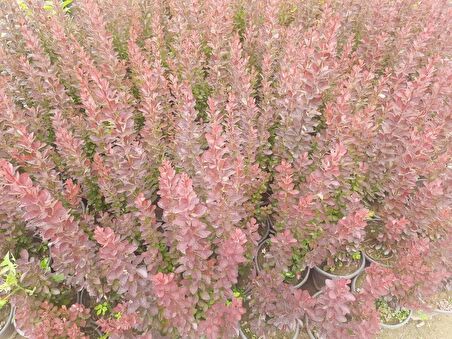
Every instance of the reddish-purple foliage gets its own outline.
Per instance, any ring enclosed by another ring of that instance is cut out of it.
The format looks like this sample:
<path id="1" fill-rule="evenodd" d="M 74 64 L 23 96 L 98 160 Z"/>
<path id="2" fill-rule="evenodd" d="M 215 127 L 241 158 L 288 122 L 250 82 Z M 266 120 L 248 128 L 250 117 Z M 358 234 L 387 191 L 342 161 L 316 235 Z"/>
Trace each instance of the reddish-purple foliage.
<path id="1" fill-rule="evenodd" d="M 310 317 L 314 317 L 314 300 L 307 291 L 295 288 L 285 283 L 283 277 L 280 273 L 273 271 L 269 271 L 258 275 L 254 282 L 249 302 L 250 310 L 250 325 L 253 332 L 259 335 L 276 335 L 278 331 L 287 332 L 293 331 L 296 327 L 299 320 L 304 318 L 306 314 Z"/>
<path id="2" fill-rule="evenodd" d="M 3 160 L 1 164 L 0 173 L 6 185 L 6 193 L 17 202 L 16 209 L 20 210 L 23 219 L 31 230 L 39 234 L 44 240 L 52 242 L 52 256 L 54 260 L 53 268 L 64 275 L 68 282 L 89 288 L 94 292 L 94 286 L 101 284 L 99 278 L 93 269 L 95 267 L 94 260 L 93 244 L 74 219 L 63 206 L 61 202 L 53 198 L 49 192 L 34 185 L 27 173 L 19 174 L 9 162 Z"/>
<path id="3" fill-rule="evenodd" d="M 331 280 L 327 279 L 325 282 L 325 286 L 315 300 L 315 305 L 313 314 L 311 318 L 313 322 L 310 326 L 315 326 L 321 337 L 336 338 L 340 338 L 348 335 L 347 316 L 350 316 L 352 304 L 357 298 L 350 292 L 350 289 L 347 284 L 351 281 L 342 279 L 338 280 Z"/>
<path id="4" fill-rule="evenodd" d="M 175 279 L 175 274 L 173 273 L 168 274 L 158 273 L 150 278 L 151 279 L 157 303 L 162 309 L 162 315 L 168 322 L 170 326 L 169 331 L 173 328 L 177 330 L 180 335 L 185 336 L 193 332 L 192 316 L 193 318 L 194 309 L 192 299 L 187 288 L 179 285 Z"/>
<path id="5" fill-rule="evenodd" d="M 16 312 L 16 321 L 18 328 L 22 330 L 26 336 L 42 339 L 53 337 L 64 337 L 73 339 L 80 338 L 90 338 L 81 330 L 87 326 L 87 320 L 90 318 L 89 309 L 80 304 L 73 304 L 68 308 L 64 305 L 60 307 L 52 304 L 47 301 L 40 303 L 28 303 L 26 299 L 19 298 L 15 301 L 19 306 Z"/>
<path id="6" fill-rule="evenodd" d="M 109 319 L 100 319 L 96 322 L 101 328 L 103 332 L 108 333 L 109 337 L 114 338 L 121 338 L 129 336 L 134 335 L 131 331 L 139 322 L 139 316 L 135 313 L 127 313 L 127 307 L 123 304 L 117 304 L 112 310 L 113 316 Z"/>
<path id="7" fill-rule="evenodd" d="M 206 313 L 206 319 L 200 322 L 199 329 L 198 328 L 199 333 L 209 339 L 223 338 L 232 338 L 238 334 L 239 323 L 241 316 L 245 313 L 245 309 L 242 306 L 242 299 L 232 298 L 232 301 L 224 304 L 218 303 L 214 304 Z"/>
<path id="8" fill-rule="evenodd" d="M 381 296 L 391 295 L 407 306 L 419 307 L 451 277 L 451 123 L 450 106 L 452 71 L 450 59 L 451 13 L 447 0 L 297 1 L 293 0 L 239 1 L 158 1 L 96 0 L 74 1 L 64 10 L 60 1 L 29 1 L 19 6 L 16 0 L 3 0 L 0 6 L 0 253 L 14 252 L 23 284 L 37 293 L 13 298 L 18 320 L 44 318 L 58 325 L 50 335 L 83 336 L 73 324 L 70 304 L 53 308 L 46 302 L 55 298 L 54 292 L 68 293 L 85 288 L 94 302 L 108 301 L 122 317 L 100 319 L 101 328 L 115 338 L 148 337 L 153 333 L 187 337 L 234 337 L 245 310 L 251 315 L 251 328 L 259 335 L 276 335 L 277 330 L 290 331 L 306 314 L 320 331 L 332 337 L 347 336 L 370 337 L 378 328 L 378 315 L 372 303 Z M 304 267 L 346 260 L 369 246 L 391 257 L 391 268 L 368 267 L 365 286 L 354 302 L 343 282 L 330 282 L 317 301 L 283 281 L 285 273 L 299 273 Z M 249 271 L 266 220 L 274 221 L 266 257 L 272 264 L 260 275 Z M 38 249 L 43 243 L 51 248 L 51 271 L 41 270 Z M 250 300 L 237 298 L 243 284 L 253 287 Z"/>

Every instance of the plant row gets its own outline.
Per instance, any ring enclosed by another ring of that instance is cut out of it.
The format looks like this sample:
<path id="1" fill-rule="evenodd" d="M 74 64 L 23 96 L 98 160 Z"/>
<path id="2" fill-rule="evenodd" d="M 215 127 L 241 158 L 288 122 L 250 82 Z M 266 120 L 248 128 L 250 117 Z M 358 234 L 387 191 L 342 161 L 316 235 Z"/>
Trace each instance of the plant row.
<path id="1" fill-rule="evenodd" d="M 324 0 L 163 0 L 117 0 L 29 1 L 3 0 L 0 5 L 0 249 L 0 327 L 7 317 L 23 336 L 31 338 L 233 338 L 289 338 L 306 329 L 316 338 L 373 337 L 382 325 L 405 323 L 413 309 L 451 309 L 450 287 L 452 255 L 451 96 L 451 10 L 447 0 Z"/>

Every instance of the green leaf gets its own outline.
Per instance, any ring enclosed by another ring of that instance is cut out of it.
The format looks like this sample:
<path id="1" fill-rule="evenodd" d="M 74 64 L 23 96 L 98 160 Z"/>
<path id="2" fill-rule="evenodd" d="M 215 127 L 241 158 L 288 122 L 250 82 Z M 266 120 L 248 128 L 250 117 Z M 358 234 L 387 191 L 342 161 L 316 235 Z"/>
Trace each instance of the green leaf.
<path id="1" fill-rule="evenodd" d="M 65 9 L 73 3 L 73 0 L 66 0 L 62 2 L 62 7 Z"/>
<path id="2" fill-rule="evenodd" d="M 2 309 L 8 302 L 8 301 L 5 297 L 5 299 L 0 298 L 0 309 Z"/>
<path id="3" fill-rule="evenodd" d="M 100 316 L 104 316 L 110 309 L 110 305 L 106 302 L 99 304 L 95 306 L 94 310 L 96 311 L 96 315 Z"/>
<path id="4" fill-rule="evenodd" d="M 352 258 L 355 260 L 360 260 L 361 258 L 361 254 L 358 250 L 356 253 L 355 251 L 352 255 Z"/>
<path id="5" fill-rule="evenodd" d="M 52 278 L 55 282 L 60 283 L 63 281 L 64 281 L 65 277 L 63 274 L 58 273 L 53 275 L 52 274 Z"/>
<path id="6" fill-rule="evenodd" d="M 50 260 L 49 258 L 45 258 L 40 261 L 40 265 L 41 269 L 42 269 L 47 272 L 48 271 L 50 271 Z"/>

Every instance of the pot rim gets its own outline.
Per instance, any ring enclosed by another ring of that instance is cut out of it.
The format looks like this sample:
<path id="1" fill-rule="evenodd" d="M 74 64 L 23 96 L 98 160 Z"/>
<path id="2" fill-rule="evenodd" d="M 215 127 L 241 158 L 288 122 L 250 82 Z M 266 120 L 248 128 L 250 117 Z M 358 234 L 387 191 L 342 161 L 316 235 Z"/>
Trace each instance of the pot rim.
<path id="1" fill-rule="evenodd" d="M 364 270 L 362 271 L 352 279 L 351 286 L 351 290 L 356 293 L 357 292 L 356 287 L 356 282 L 359 277 L 363 274 L 364 274 Z"/>
<path id="2" fill-rule="evenodd" d="M 258 241 L 258 246 L 259 246 L 267 240 L 268 240 L 272 226 L 272 222 L 269 217 L 268 219 L 267 217 L 266 221 L 261 225 L 265 225 L 266 228 L 264 233 Z"/>
<path id="3" fill-rule="evenodd" d="M 361 263 L 359 268 L 355 271 L 354 272 L 347 275 L 340 275 L 332 274 L 328 272 L 324 271 L 324 270 L 317 266 L 313 266 L 314 270 L 330 279 L 352 279 L 356 276 L 358 275 L 364 270 L 366 262 L 364 255 L 362 255 L 361 256 Z M 361 253 L 362 254 L 364 252 L 360 251 Z"/>
<path id="4" fill-rule="evenodd" d="M 388 329 L 397 329 L 404 326 L 405 325 L 411 320 L 412 314 L 413 313 L 412 310 L 408 309 L 409 313 L 408 317 L 403 321 L 397 324 L 392 325 L 386 324 L 381 321 L 380 320 L 380 324 L 381 328 Z"/>
<path id="5" fill-rule="evenodd" d="M 2 336 L 8 331 L 8 327 L 12 324 L 14 325 L 14 317 L 15 309 L 10 303 L 10 309 L 9 314 L 5 321 L 5 323 L 0 329 L 0 337 L 4 337 Z"/>
<path id="6" fill-rule="evenodd" d="M 451 311 L 443 310 L 435 308 L 434 311 L 434 313 L 441 314 L 452 315 L 452 309 Z"/>
<path id="7" fill-rule="evenodd" d="M 370 263 L 374 263 L 378 265 L 380 265 L 384 267 L 390 268 L 391 266 L 392 265 L 385 264 L 374 259 L 370 256 L 367 254 L 365 250 L 360 251 L 362 252 L 366 260 L 370 262 Z"/>
<path id="8" fill-rule="evenodd" d="M 408 317 L 402 322 L 397 324 L 391 325 L 383 323 L 380 319 L 380 324 L 382 328 L 392 329 L 396 329 L 401 327 L 403 326 L 411 319 L 412 315 L 412 310 L 408 309 L 409 313 Z M 363 271 L 358 274 L 358 275 L 354 277 L 352 281 L 351 286 L 352 291 L 356 293 L 356 283 L 357 279 L 364 273 Z M 452 312 L 449 313 L 452 314 Z"/>

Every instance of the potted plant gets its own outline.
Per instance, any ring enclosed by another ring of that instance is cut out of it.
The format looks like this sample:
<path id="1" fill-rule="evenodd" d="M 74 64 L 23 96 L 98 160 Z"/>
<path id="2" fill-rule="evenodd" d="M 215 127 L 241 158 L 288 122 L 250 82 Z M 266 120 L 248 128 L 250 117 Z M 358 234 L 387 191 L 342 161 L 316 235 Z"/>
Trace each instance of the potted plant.
<path id="1" fill-rule="evenodd" d="M 177 173 L 169 162 L 164 162 L 160 169 L 159 205 L 163 210 L 163 216 L 166 240 L 174 255 L 176 268 L 173 272 L 157 273 L 151 277 L 161 315 L 165 320 L 165 333 L 178 333 L 183 336 L 196 333 L 204 333 L 209 339 L 238 332 L 238 323 L 243 312 L 242 299 L 235 296 L 233 292 L 238 282 L 239 266 L 249 260 L 245 257 L 249 244 L 252 248 L 257 242 L 249 239 L 255 239 L 253 234 L 257 234 L 257 223 L 252 220 L 241 227 L 228 223 L 224 215 L 221 220 L 216 208 L 209 209 L 210 203 L 202 201 L 195 192 L 193 181 L 184 173 Z M 209 227 L 210 222 L 218 221 L 217 228 Z M 215 173 L 209 171 L 208 176 L 216 177 Z M 224 194 L 220 190 L 209 194 Z M 216 138 L 209 134 L 208 138 L 212 141 Z M 218 129 L 214 133 L 221 133 Z"/>
<path id="2" fill-rule="evenodd" d="M 391 219 L 385 223 L 382 219 L 373 214 L 368 223 L 366 235 L 366 239 L 363 243 L 363 251 L 364 255 L 369 262 L 378 263 L 387 266 L 391 266 L 396 259 L 398 244 L 406 238 L 409 231 L 409 222 L 406 218 L 396 219 Z"/>
<path id="3" fill-rule="evenodd" d="M 77 326 L 80 334 L 85 333 L 81 330 L 85 325 L 86 316 L 89 311 L 77 303 L 78 299 L 78 293 L 73 289 L 65 284 L 64 277 L 60 274 L 53 272 L 50 266 L 51 262 L 50 258 L 46 256 L 42 257 L 26 250 L 21 250 L 19 258 L 15 260 L 20 285 L 28 291 L 33 291 L 33 293 L 22 293 L 16 294 L 11 297 L 11 302 L 15 307 L 14 325 L 18 333 L 24 337 L 33 337 L 39 334 L 46 334 L 50 336 L 65 333 L 70 333 L 71 329 L 70 321 L 74 321 L 74 326 Z M 41 325 L 43 318 L 49 317 L 47 325 Z M 69 321 L 67 327 L 61 326 L 61 322 Z M 75 318 L 78 313 L 81 318 L 77 320 Z"/>
<path id="4" fill-rule="evenodd" d="M 240 331 L 241 337 L 250 339 L 264 336 L 270 338 L 297 338 L 300 330 L 300 321 L 304 318 L 305 314 L 310 313 L 313 306 L 313 300 L 305 290 L 298 289 L 292 286 L 288 286 L 284 281 L 284 277 L 276 271 L 263 271 L 256 277 L 249 295 L 244 297 L 244 303 L 246 311 L 240 322 L 241 326 Z"/>
<path id="5" fill-rule="evenodd" d="M 323 288 L 313 296 L 315 304 L 311 313 L 307 315 L 305 319 L 306 325 L 306 331 L 311 339 L 330 338 L 336 338 L 347 337 L 353 333 L 350 327 L 351 313 L 351 304 L 355 301 L 355 297 L 350 291 L 348 284 L 350 281 L 345 279 L 333 280 L 327 279 Z"/>
<path id="6" fill-rule="evenodd" d="M 277 166 L 273 188 L 273 199 L 275 203 L 275 228 L 277 232 L 289 230 L 299 245 L 293 247 L 293 262 L 297 263 L 303 270 L 305 266 L 314 267 L 313 277 L 317 288 L 321 287 L 325 279 L 350 279 L 357 275 L 364 267 L 365 261 L 360 252 L 360 245 L 365 235 L 365 228 L 369 213 L 362 205 L 359 196 L 352 192 L 350 184 L 343 177 L 349 171 L 347 157 L 347 150 L 344 144 L 335 143 L 326 154 L 318 154 L 312 160 L 306 153 L 293 164 L 283 161 Z M 294 167 L 303 173 L 302 177 L 295 176 Z"/>
<path id="7" fill-rule="evenodd" d="M 442 289 L 445 280 L 450 277 L 449 263 L 447 259 L 450 255 L 449 249 L 450 245 L 446 238 L 432 239 L 420 236 L 413 236 L 410 240 L 406 242 L 402 248 L 403 253 L 399 256 L 397 261 L 393 268 L 398 279 L 396 280 L 393 293 L 404 304 L 413 308 L 425 308 L 424 301 L 432 297 Z"/>
<path id="8" fill-rule="evenodd" d="M 411 319 L 412 311 L 400 305 L 398 298 L 395 293 L 397 284 L 398 277 L 390 270 L 378 264 L 374 263 L 352 280 L 352 290 L 357 294 L 358 298 L 362 303 L 362 308 L 366 308 L 365 312 L 373 312 L 376 310 L 381 327 L 390 329 L 394 329 L 402 327 Z"/>
<path id="9" fill-rule="evenodd" d="M 46 280 L 42 281 L 34 279 L 33 284 L 30 284 L 27 278 L 27 268 L 23 264 L 29 260 L 29 252 L 23 248 L 28 248 L 39 260 L 33 260 L 29 265 L 40 270 L 48 270 L 50 261 L 50 249 L 37 238 L 25 232 L 19 236 L 17 247 L 14 249 L 19 253 L 20 257 L 16 260 L 13 254 L 9 252 L 4 256 L 0 266 L 0 279 L 1 283 L 0 292 L 0 312 L 2 315 L 2 324 L 0 332 L 0 336 L 3 335 L 7 337 L 10 332 L 15 330 L 20 335 L 24 336 L 24 333 L 16 326 L 15 319 L 15 306 L 10 302 L 16 294 L 25 293 L 30 295 L 35 294 L 38 290 L 47 289 L 50 293 L 50 288 L 53 284 Z M 38 288 L 34 287 L 38 284 Z"/>
<path id="10" fill-rule="evenodd" d="M 10 251 L 16 259 L 17 276 L 6 281 L 15 293 L 9 294 L 4 313 L 15 311 L 16 326 L 27 336 L 82 338 L 103 331 L 102 336 L 144 338 L 154 336 L 213 339 L 237 337 L 241 325 L 257 335 L 294 337 L 305 315 L 320 336 L 371 337 L 379 318 L 375 302 L 381 298 L 380 308 L 402 305 L 411 308 L 435 295 L 450 272 L 450 228 L 450 83 L 449 32 L 450 14 L 448 0 L 419 1 L 400 10 L 400 1 L 285 1 L 141 1 L 115 0 L 115 7 L 102 0 L 57 1 L 2 0 L 0 8 L 0 254 Z M 389 260 L 394 272 L 380 271 L 384 279 L 395 277 L 390 286 L 373 275 L 364 291 L 352 297 L 342 277 L 357 275 L 365 261 L 361 252 L 367 230 L 371 257 Z M 317 301 L 298 288 L 308 276 L 315 276 L 317 287 L 327 283 Z M 52 247 L 51 259 L 39 256 L 29 245 L 33 236 Z M 75 295 L 85 290 L 91 300 L 85 307 Z M 271 240 L 267 240 L 266 217 L 274 221 Z M 376 211 L 372 222 L 364 206 Z"/>
<path id="11" fill-rule="evenodd" d="M 434 310 L 434 312 L 441 314 L 452 314 L 452 291 L 446 289 L 441 291 L 436 294 L 431 298 L 428 301 L 428 305 L 430 305 Z"/>
<path id="12" fill-rule="evenodd" d="M 369 212 L 365 209 L 358 209 L 345 216 L 335 224 L 326 225 L 324 228 L 324 234 L 315 244 L 315 248 L 308 254 L 312 261 L 320 263 L 314 267 L 315 274 L 313 276 L 315 287 L 320 289 L 326 279 L 351 279 L 360 273 L 365 268 L 365 259 L 360 250 L 360 245 L 364 237 L 364 229 Z"/>
<path id="13" fill-rule="evenodd" d="M 375 304 L 380 317 L 381 323 L 381 327 L 389 329 L 396 329 L 402 327 L 409 322 L 412 314 L 412 311 L 401 306 L 399 302 L 396 297 L 390 296 L 386 296 L 380 298 L 376 300 Z"/>
<path id="14" fill-rule="evenodd" d="M 309 268 L 304 265 L 302 260 L 304 256 L 305 252 L 295 256 L 295 246 L 298 250 L 301 247 L 297 246 L 297 241 L 287 229 L 285 232 L 279 233 L 267 240 L 261 243 L 257 249 L 257 254 L 255 258 L 257 273 L 259 274 L 265 271 L 276 270 L 283 276 L 285 282 L 297 288 L 301 287 L 307 280 L 309 276 Z"/>

